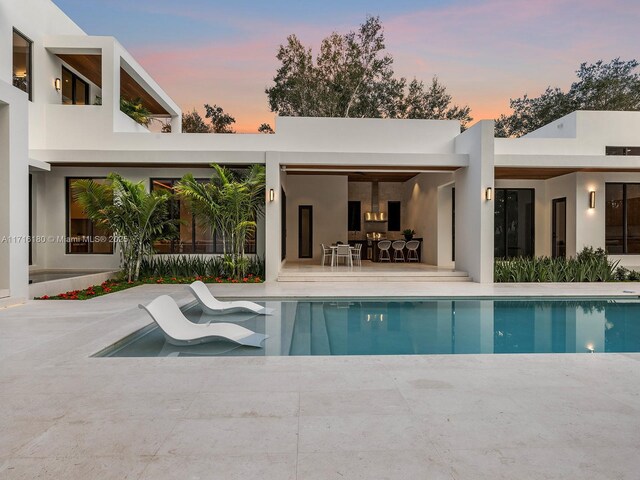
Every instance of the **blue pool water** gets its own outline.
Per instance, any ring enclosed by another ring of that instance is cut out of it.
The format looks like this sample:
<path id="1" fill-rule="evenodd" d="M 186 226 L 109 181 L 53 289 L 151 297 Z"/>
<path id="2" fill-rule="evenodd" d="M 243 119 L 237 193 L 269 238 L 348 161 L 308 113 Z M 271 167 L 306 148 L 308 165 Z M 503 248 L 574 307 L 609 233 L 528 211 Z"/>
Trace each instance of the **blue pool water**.
<path id="1" fill-rule="evenodd" d="M 354 355 L 561 353 L 640 352 L 640 299 L 597 300 L 495 299 L 443 299 L 388 301 L 351 300 L 339 301 L 267 301 L 266 305 L 277 310 L 273 316 L 252 316 L 245 313 L 211 317 L 206 315 L 196 306 L 189 306 L 183 311 L 192 322 L 226 321 L 236 323 L 269 336 L 261 348 L 238 347 L 228 342 L 216 342 L 193 346 L 177 347 L 167 344 L 161 331 L 154 325 L 144 328 L 102 352 L 96 356 L 148 357 L 167 356 L 243 356 Z"/>

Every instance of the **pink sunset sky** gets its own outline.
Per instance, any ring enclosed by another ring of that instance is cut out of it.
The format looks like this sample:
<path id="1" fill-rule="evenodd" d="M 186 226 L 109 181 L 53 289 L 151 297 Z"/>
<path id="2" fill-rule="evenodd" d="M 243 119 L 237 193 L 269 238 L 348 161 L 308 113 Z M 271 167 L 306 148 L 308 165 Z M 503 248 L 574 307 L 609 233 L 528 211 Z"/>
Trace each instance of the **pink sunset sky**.
<path id="1" fill-rule="evenodd" d="M 410 79 L 414 77 L 427 81 L 435 74 L 445 84 L 457 103 L 470 105 L 474 120 L 493 118 L 509 111 L 509 99 L 525 94 L 538 95 L 549 85 L 567 88 L 575 78 L 575 71 L 581 62 L 608 61 L 616 57 L 624 59 L 640 58 L 640 2 L 636 0 L 529 0 L 431 1 L 401 0 L 393 2 L 355 0 L 351 2 L 332 0 L 319 4 L 279 0 L 270 3 L 241 1 L 222 5 L 215 1 L 121 0 L 54 0 L 57 4 L 89 34 L 116 36 L 179 105 L 185 111 L 196 108 L 201 111 L 203 103 L 218 104 L 235 117 L 237 132 L 255 132 L 262 122 L 274 124 L 274 114 L 269 110 L 264 89 L 270 85 L 278 65 L 275 55 L 278 47 L 292 32 L 316 51 L 321 39 L 333 31 L 342 33 L 354 29 L 369 15 L 380 15 L 384 26 L 388 53 L 394 57 L 396 73 Z"/>

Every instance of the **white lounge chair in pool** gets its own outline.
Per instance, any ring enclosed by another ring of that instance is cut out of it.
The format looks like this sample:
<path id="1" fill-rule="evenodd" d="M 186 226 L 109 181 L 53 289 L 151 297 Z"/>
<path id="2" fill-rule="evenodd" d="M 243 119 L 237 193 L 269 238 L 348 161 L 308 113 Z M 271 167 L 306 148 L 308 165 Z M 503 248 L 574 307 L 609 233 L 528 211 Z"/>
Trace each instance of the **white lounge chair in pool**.
<path id="1" fill-rule="evenodd" d="M 227 340 L 244 346 L 261 347 L 261 343 L 269 336 L 257 333 L 238 325 L 230 323 L 219 323 L 197 324 L 190 321 L 185 317 L 173 298 L 167 295 L 163 295 L 158 297 L 146 306 L 140 303 L 139 307 L 146 310 L 165 335 L 167 342 L 173 345 L 179 346 L 199 344 L 217 340 Z"/>
<path id="2" fill-rule="evenodd" d="M 273 309 L 267 308 L 253 302 L 247 301 L 219 301 L 213 296 L 207 286 L 202 281 L 196 281 L 187 286 L 198 301 L 201 307 L 205 313 L 212 314 L 223 314 L 237 312 L 249 312 L 264 315 L 272 315 Z"/>

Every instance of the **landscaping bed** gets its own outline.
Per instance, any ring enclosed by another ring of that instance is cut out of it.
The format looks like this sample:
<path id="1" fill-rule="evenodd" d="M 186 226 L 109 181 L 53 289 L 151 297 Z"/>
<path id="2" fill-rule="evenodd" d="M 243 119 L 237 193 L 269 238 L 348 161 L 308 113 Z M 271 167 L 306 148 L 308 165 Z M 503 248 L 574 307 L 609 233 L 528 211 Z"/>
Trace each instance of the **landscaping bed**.
<path id="1" fill-rule="evenodd" d="M 156 277 L 152 276 L 129 282 L 125 280 L 108 280 L 98 285 L 91 286 L 85 289 L 64 292 L 57 295 L 37 297 L 34 300 L 85 300 L 112 293 L 147 284 L 189 284 L 195 281 L 199 280 L 205 283 L 236 283 L 240 284 L 257 283 L 263 283 L 263 278 L 249 274 L 240 280 L 226 277 L 204 276 L 179 277 L 165 276 Z"/>

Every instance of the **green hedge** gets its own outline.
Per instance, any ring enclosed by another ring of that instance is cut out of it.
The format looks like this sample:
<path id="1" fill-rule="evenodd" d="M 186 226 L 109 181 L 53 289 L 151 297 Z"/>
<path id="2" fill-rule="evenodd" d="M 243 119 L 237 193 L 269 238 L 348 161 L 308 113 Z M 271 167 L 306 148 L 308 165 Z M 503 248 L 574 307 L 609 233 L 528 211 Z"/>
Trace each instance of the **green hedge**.
<path id="1" fill-rule="evenodd" d="M 168 256 L 154 256 L 143 259 L 140 274 L 143 277 L 159 276 L 182 277 L 188 277 L 199 276 L 227 278 L 233 276 L 232 259 L 228 256 L 175 255 Z M 257 256 L 253 257 L 247 257 L 242 261 L 246 262 L 245 269 L 246 275 L 250 275 L 256 277 L 264 278 L 265 268 L 264 261 Z"/>
<path id="2" fill-rule="evenodd" d="M 601 282 L 634 280 L 638 273 L 619 267 L 617 262 L 609 260 L 605 251 L 600 248 L 595 250 L 591 247 L 586 247 L 574 257 L 568 258 L 554 258 L 544 257 L 526 258 L 496 259 L 494 266 L 494 282 Z"/>

